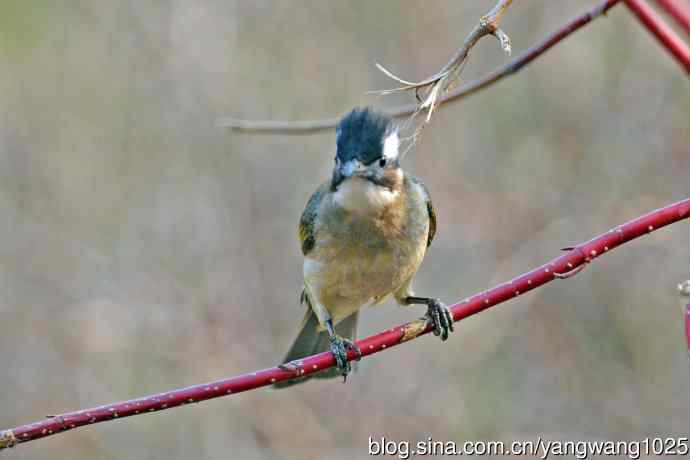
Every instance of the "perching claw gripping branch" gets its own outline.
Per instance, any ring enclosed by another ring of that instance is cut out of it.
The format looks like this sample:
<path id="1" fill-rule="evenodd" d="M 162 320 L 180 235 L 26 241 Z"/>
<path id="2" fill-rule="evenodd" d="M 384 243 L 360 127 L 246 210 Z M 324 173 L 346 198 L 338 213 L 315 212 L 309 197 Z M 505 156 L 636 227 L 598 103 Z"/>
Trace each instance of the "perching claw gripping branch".
<path id="1" fill-rule="evenodd" d="M 0 450 L 83 426 L 146 413 L 159 411 L 251 390 L 333 367 L 336 361 L 330 351 L 303 358 L 293 370 L 287 370 L 274 367 L 230 378 L 130 400 L 53 416 L 45 419 L 0 432 Z M 569 248 L 568 252 L 543 265 L 498 286 L 460 301 L 451 307 L 454 321 L 459 321 L 493 306 L 507 301 L 556 279 L 561 279 L 558 275 L 577 268 L 629 241 L 657 230 L 662 227 L 690 217 L 690 197 L 682 201 L 664 207 L 612 229 L 582 244 Z M 412 321 L 358 341 L 363 358 L 431 332 L 431 327 L 425 322 Z M 356 359 L 355 352 L 349 351 L 348 360 Z"/>

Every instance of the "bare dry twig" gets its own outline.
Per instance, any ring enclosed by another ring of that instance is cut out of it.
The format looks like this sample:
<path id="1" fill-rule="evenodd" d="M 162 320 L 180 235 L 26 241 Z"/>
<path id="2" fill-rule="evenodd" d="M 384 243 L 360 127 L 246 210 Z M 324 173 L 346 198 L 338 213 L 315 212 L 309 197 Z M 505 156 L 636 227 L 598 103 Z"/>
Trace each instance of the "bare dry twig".
<path id="1" fill-rule="evenodd" d="M 458 101 L 465 97 L 480 91 L 517 72 L 570 35 L 604 14 L 622 0 L 603 0 L 589 10 L 577 16 L 511 61 L 496 69 L 483 77 L 454 89 L 440 99 L 438 105 L 453 101 Z M 336 128 L 339 118 L 335 117 L 327 119 L 296 121 L 271 121 L 245 120 L 233 118 L 220 118 L 216 124 L 220 127 L 245 132 L 255 132 L 265 134 L 289 134 L 293 135 L 312 134 Z M 384 111 L 389 115 L 395 117 L 408 116 L 418 110 L 418 104 L 410 104 Z"/>
<path id="2" fill-rule="evenodd" d="M 378 94 L 389 94 L 397 92 L 414 90 L 420 103 L 419 110 L 427 109 L 427 116 L 426 121 L 428 122 L 441 99 L 457 82 L 470 51 L 483 36 L 494 35 L 500 42 L 502 48 L 509 56 L 512 50 L 510 37 L 498 27 L 501 20 L 513 0 L 499 0 L 497 4 L 484 16 L 480 18 L 479 22 L 465 39 L 462 46 L 442 69 L 433 75 L 419 82 L 411 82 L 398 77 L 379 63 L 376 63 L 377 68 L 390 78 L 404 86 L 387 90 L 377 91 Z M 423 90 L 426 94 L 422 99 L 420 95 Z"/>

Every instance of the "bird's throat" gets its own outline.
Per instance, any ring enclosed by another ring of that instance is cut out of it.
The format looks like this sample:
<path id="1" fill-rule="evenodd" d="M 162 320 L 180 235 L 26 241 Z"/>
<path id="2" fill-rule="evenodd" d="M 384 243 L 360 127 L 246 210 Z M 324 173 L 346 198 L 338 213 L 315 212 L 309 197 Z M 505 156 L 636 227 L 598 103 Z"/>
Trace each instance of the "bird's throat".
<path id="1" fill-rule="evenodd" d="M 338 188 L 334 193 L 334 201 L 338 205 L 349 212 L 367 214 L 376 213 L 381 211 L 394 204 L 399 196 L 400 192 L 386 187 L 377 185 L 368 180 L 358 177 L 353 177 L 340 184 Z"/>

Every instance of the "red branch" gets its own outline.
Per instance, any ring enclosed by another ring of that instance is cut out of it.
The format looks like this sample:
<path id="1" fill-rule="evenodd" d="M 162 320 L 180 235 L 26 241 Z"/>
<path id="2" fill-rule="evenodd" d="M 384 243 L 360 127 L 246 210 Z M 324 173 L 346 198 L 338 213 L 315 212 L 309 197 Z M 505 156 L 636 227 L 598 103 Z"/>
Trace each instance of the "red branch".
<path id="1" fill-rule="evenodd" d="M 334 366 L 334 358 L 328 351 L 302 359 L 293 372 L 274 367 L 226 379 L 135 399 L 53 416 L 43 420 L 0 432 L 0 449 L 20 443 L 31 441 L 82 426 L 145 413 L 158 411 L 263 387 L 275 382 L 310 374 Z M 690 217 L 690 197 L 626 223 L 575 247 L 568 248 L 568 252 L 537 268 L 510 281 L 466 299 L 452 306 L 454 321 L 458 321 L 498 304 L 507 301 L 556 279 L 566 278 L 576 273 L 592 260 L 624 243 L 680 220 Z M 423 319 L 398 326 L 358 341 L 364 357 L 430 332 L 430 328 Z M 354 353 L 350 352 L 348 359 L 354 359 Z"/>
<path id="2" fill-rule="evenodd" d="M 671 27 L 667 25 L 661 17 L 647 4 L 645 0 L 625 0 L 626 5 L 637 17 L 640 21 L 657 39 L 675 58 L 685 69 L 688 74 L 690 74 L 690 48 L 675 32 Z"/>
<path id="3" fill-rule="evenodd" d="M 657 3 L 672 16 L 685 31 L 690 35 L 690 3 L 686 0 L 657 0 Z"/>
<path id="4" fill-rule="evenodd" d="M 595 19 L 605 14 L 621 0 L 604 0 L 587 11 L 577 16 L 512 60 L 480 78 L 459 87 L 442 97 L 439 104 L 458 101 L 488 87 L 509 76 L 513 75 L 557 44 Z M 335 128 L 340 120 L 339 117 L 325 119 L 298 121 L 272 121 L 246 120 L 231 118 L 222 118 L 218 120 L 217 125 L 223 128 L 228 128 L 238 131 L 289 134 L 311 134 Z M 410 104 L 384 111 L 389 115 L 393 117 L 401 117 L 413 114 L 419 109 L 418 104 Z"/>
<path id="5" fill-rule="evenodd" d="M 686 338 L 688 349 L 688 356 L 690 360 L 690 303 L 688 303 L 685 308 L 684 314 L 685 318 L 685 328 Z"/>

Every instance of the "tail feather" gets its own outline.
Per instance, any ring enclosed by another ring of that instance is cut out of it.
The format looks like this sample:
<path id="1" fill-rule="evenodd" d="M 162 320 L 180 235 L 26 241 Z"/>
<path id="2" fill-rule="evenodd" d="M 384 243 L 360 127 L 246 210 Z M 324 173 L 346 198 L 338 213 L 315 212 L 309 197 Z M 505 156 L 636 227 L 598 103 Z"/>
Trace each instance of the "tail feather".
<path id="1" fill-rule="evenodd" d="M 319 322 L 316 316 L 310 307 L 308 307 L 301 325 L 299 333 L 282 362 L 285 363 L 296 360 L 318 353 L 330 350 L 330 338 L 328 332 L 324 330 L 318 331 Z M 354 341 L 356 338 L 358 312 L 356 312 L 339 322 L 335 327 L 335 331 L 337 335 Z M 305 381 L 312 377 L 321 378 L 333 378 L 341 375 L 336 368 L 331 368 L 311 375 L 283 382 L 278 382 L 274 384 L 274 388 L 282 388 L 294 385 Z"/>

